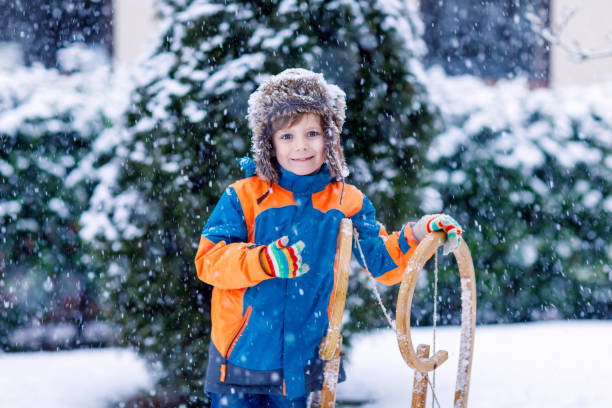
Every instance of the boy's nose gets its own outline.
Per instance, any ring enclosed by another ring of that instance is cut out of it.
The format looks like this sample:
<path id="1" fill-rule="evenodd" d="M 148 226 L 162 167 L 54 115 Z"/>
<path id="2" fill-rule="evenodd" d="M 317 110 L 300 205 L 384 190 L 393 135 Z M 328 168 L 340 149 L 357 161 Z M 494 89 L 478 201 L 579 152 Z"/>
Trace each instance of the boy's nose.
<path id="1" fill-rule="evenodd" d="M 307 146 L 306 139 L 303 137 L 297 137 L 296 140 L 295 148 L 298 150 L 303 150 L 307 148 Z"/>

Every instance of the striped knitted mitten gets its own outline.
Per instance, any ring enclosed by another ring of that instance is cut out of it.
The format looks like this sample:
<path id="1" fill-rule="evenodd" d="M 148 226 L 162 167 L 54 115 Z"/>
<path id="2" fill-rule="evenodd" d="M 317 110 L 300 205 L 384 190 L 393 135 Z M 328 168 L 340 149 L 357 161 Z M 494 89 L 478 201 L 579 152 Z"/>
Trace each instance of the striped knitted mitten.
<path id="1" fill-rule="evenodd" d="M 261 265 L 264 270 L 268 275 L 281 278 L 293 278 L 298 277 L 306 273 L 309 269 L 308 265 L 303 263 L 302 258 L 300 254 L 306 245 L 301 241 L 287 247 L 289 240 L 287 236 L 281 238 L 266 246 L 262 249 L 259 256 Z"/>
<path id="2" fill-rule="evenodd" d="M 414 236 L 420 242 L 426 234 L 436 231 L 442 231 L 446 232 L 447 239 L 443 250 L 444 255 L 457 250 L 462 238 L 462 228 L 458 222 L 451 217 L 445 214 L 424 215 L 414 226 L 413 229 Z"/>

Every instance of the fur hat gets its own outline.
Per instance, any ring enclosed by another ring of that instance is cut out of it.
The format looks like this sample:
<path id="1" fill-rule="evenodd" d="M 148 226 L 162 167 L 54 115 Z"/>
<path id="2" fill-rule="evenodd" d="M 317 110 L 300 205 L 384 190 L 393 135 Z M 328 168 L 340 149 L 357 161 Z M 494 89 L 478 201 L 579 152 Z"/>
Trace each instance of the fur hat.
<path id="1" fill-rule="evenodd" d="M 325 161 L 332 177 L 337 180 L 343 180 L 349 173 L 344 158 L 342 148 L 340 144 L 340 135 L 345 117 L 345 93 L 337 86 L 326 82 L 322 74 L 315 73 L 305 69 L 293 68 L 284 71 L 263 81 L 258 88 L 249 98 L 248 117 L 249 126 L 252 132 L 252 147 L 257 175 L 268 182 L 277 182 L 280 174 L 273 160 L 272 124 L 275 119 L 288 116 L 297 113 L 312 113 L 320 115 L 322 119 L 325 142 Z"/>

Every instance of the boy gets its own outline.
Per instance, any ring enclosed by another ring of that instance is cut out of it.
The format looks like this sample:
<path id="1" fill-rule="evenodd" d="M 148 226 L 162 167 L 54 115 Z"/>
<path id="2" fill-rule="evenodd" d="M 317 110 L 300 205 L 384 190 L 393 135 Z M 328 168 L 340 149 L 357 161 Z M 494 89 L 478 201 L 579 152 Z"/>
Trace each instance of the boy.
<path id="1" fill-rule="evenodd" d="M 321 75 L 302 69 L 289 69 L 264 81 L 249 99 L 248 118 L 252 136 L 253 159 L 240 160 L 247 176 L 227 188 L 204 227 L 195 261 L 199 279 L 214 286 L 211 302 L 212 331 L 205 390 L 212 398 L 213 407 L 305 407 L 308 393 L 322 388 L 323 363 L 318 357 L 318 347 L 327 330 L 331 295 L 334 284 L 335 254 L 339 224 L 342 218 L 350 217 L 358 233 L 369 271 L 379 281 L 388 285 L 400 282 L 405 267 L 412 253 L 427 231 L 444 229 L 448 235 L 446 251 L 457 249 L 462 229 L 452 218 L 442 215 L 426 216 L 412 226 L 407 224 L 399 231 L 389 235 L 375 220 L 375 211 L 369 200 L 355 187 L 343 182 L 348 173 L 340 143 L 340 135 L 345 117 L 345 95 L 338 87 L 327 83 Z"/>

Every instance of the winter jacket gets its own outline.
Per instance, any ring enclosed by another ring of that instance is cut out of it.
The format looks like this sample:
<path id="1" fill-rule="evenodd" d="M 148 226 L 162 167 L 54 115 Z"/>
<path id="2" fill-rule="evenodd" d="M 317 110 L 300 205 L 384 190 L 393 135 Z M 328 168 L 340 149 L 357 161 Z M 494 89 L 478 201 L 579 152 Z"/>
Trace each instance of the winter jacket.
<path id="1" fill-rule="evenodd" d="M 375 210 L 369 200 L 354 186 L 332 180 L 326 164 L 314 175 L 300 176 L 280 168 L 280 181 L 271 185 L 255 175 L 255 165 L 251 159 L 241 159 L 248 176 L 232 184 L 226 189 L 203 229 L 195 261 L 198 278 L 214 287 L 211 302 L 212 337 L 205 391 L 226 393 L 232 390 L 240 392 L 283 394 L 295 398 L 322 387 L 322 363 L 318 357 L 318 348 L 328 328 L 335 274 L 337 237 L 341 218 L 350 217 L 357 231 L 369 272 L 383 284 L 394 284 L 400 282 L 405 267 L 417 244 L 409 225 L 389 235 L 375 219 Z M 290 279 L 274 278 L 265 273 L 259 261 L 259 251 L 266 245 L 285 235 L 289 236 L 291 244 L 301 240 L 306 244 L 301 256 L 311 270 L 302 276 Z M 354 245 L 354 253 L 361 264 L 360 256 Z"/>

